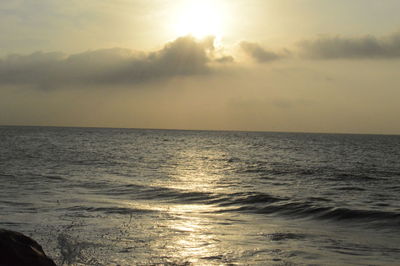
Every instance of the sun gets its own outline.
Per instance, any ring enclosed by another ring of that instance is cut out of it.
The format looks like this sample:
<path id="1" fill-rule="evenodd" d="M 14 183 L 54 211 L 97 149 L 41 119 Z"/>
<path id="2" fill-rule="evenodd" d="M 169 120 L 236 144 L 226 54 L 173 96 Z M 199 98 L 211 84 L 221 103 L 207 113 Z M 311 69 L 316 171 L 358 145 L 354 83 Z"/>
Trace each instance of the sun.
<path id="1" fill-rule="evenodd" d="M 210 0 L 189 0 L 184 3 L 178 10 L 174 20 L 173 27 L 175 32 L 178 36 L 191 35 L 197 38 L 201 38 L 212 35 L 216 37 L 220 37 L 223 35 L 225 26 L 225 16 L 224 9 L 217 0 L 212 1 Z"/>

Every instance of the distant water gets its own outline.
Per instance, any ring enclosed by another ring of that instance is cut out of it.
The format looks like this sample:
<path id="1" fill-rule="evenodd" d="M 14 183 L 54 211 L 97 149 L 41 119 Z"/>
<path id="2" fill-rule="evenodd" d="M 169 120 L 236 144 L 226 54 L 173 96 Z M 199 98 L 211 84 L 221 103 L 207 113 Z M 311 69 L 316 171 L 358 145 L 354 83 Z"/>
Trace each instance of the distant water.
<path id="1" fill-rule="evenodd" d="M 46 252 L 61 265 L 225 265 L 400 265 L 400 136 L 311 134 L 184 131 L 24 127 L 0 127 L 0 227 L 20 231 L 32 236 L 42 244 Z"/>

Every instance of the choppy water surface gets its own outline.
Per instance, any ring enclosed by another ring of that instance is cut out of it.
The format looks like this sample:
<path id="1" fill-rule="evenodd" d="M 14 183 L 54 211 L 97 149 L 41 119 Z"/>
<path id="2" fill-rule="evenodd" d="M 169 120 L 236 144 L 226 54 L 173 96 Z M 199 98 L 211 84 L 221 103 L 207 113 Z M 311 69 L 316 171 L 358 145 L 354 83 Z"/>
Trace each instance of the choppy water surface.
<path id="1" fill-rule="evenodd" d="M 27 127 L 0 127 L 0 227 L 21 231 L 36 238 L 60 265 L 132 265 L 177 264 L 300 265 L 304 264 L 327 265 L 396 265 L 400 260 L 400 136 L 222 132 Z"/>

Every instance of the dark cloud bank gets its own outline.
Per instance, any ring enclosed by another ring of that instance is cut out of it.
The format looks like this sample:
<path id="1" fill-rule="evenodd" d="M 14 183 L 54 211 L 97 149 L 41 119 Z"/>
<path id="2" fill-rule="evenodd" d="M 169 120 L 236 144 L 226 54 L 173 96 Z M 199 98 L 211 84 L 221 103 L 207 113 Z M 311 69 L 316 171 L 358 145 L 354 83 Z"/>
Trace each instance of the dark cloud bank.
<path id="1" fill-rule="evenodd" d="M 393 59 L 400 58 L 400 32 L 398 32 L 387 36 L 379 38 L 371 35 L 355 38 L 347 38 L 338 36 L 334 37 L 322 37 L 312 40 L 306 40 L 299 43 L 299 55 L 306 58 L 315 59 Z M 267 63 L 289 57 L 293 55 L 290 50 L 285 49 L 280 53 L 271 51 L 256 43 L 248 42 L 240 42 L 240 47 L 246 54 L 259 63 Z"/>
<path id="2" fill-rule="evenodd" d="M 77 84 L 81 85 L 134 84 L 160 80 L 180 76 L 206 75 L 213 73 L 215 64 L 228 64 L 234 61 L 232 56 L 220 56 L 214 47 L 214 38 L 210 37 L 199 41 L 193 37 L 187 36 L 166 44 L 162 49 L 154 52 L 142 53 L 120 48 L 97 50 L 67 56 L 61 53 L 45 53 L 39 52 L 28 55 L 12 55 L 0 60 L 0 85 L 26 85 L 44 89 L 48 89 Z M 318 59 L 361 59 L 365 58 L 378 59 L 400 58 L 400 32 L 381 38 L 367 36 L 358 38 L 330 37 L 325 37 L 312 40 L 307 40 L 300 43 L 300 53 L 307 58 Z M 240 47 L 245 53 L 259 63 L 268 63 L 291 56 L 291 51 L 285 50 L 281 53 L 270 51 L 256 43 L 246 42 L 241 42 Z"/>
<path id="3" fill-rule="evenodd" d="M 246 42 L 244 41 L 240 43 L 240 48 L 249 56 L 255 60 L 260 63 L 265 63 L 281 59 L 285 56 L 268 50 L 256 43 Z"/>
<path id="4" fill-rule="evenodd" d="M 29 55 L 10 55 L 0 61 L 0 84 L 7 85 L 32 85 L 40 88 L 51 89 L 60 85 L 77 84 L 129 84 L 163 79 L 177 76 L 200 75 L 211 73 L 210 63 L 228 63 L 233 61 L 232 57 L 228 56 L 216 57 L 214 51 L 214 39 L 211 37 L 200 40 L 187 36 L 166 44 L 161 50 L 155 52 L 143 53 L 134 52 L 128 49 L 116 48 L 91 51 L 67 56 L 61 53 L 45 53 L 39 52 Z"/>
<path id="5" fill-rule="evenodd" d="M 308 57 L 318 59 L 383 59 L 400 58 L 400 32 L 382 38 L 378 38 L 373 36 L 366 36 L 358 38 L 330 37 L 323 37 L 310 41 L 310 40 L 301 42 L 300 45 L 305 56 Z"/>

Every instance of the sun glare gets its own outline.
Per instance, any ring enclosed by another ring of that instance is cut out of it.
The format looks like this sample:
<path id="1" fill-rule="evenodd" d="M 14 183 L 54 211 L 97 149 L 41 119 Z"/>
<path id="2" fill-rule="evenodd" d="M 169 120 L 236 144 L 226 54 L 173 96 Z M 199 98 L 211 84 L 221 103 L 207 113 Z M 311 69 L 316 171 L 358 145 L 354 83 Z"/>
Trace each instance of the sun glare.
<path id="1" fill-rule="evenodd" d="M 185 1 L 185 4 L 179 8 L 175 17 L 176 21 L 175 21 L 173 26 L 175 31 L 178 36 L 191 35 L 198 38 L 202 38 L 206 36 L 212 35 L 216 37 L 220 37 L 223 33 L 224 29 L 224 10 L 218 1 L 202 0 L 193 0 L 189 1 Z"/>

